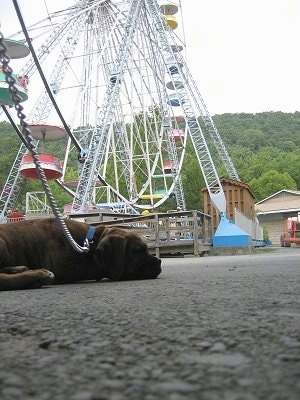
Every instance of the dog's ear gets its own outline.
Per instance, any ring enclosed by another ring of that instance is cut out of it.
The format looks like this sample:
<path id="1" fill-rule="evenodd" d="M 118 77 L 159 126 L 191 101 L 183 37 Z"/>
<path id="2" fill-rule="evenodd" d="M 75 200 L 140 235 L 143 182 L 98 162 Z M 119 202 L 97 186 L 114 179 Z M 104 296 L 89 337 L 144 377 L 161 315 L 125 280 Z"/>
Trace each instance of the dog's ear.
<path id="1" fill-rule="evenodd" d="M 99 241 L 97 248 L 97 257 L 100 257 L 100 261 L 106 273 L 106 277 L 114 281 L 118 281 L 121 277 L 124 269 L 125 261 L 125 255 L 126 239 L 123 237 L 115 235 L 109 235 L 111 236 L 106 236 Z"/>

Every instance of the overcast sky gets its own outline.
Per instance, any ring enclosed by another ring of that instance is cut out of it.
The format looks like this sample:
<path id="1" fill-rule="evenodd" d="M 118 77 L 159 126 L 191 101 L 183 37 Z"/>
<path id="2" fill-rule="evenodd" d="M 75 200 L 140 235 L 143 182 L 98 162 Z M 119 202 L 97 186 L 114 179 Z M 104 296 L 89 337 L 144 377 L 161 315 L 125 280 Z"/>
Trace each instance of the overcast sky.
<path id="1" fill-rule="evenodd" d="M 251 113 L 269 111 L 295 112 L 300 110 L 300 0 L 181 0 L 183 21 L 180 11 L 177 15 L 179 24 L 184 31 L 187 50 L 187 62 L 210 114 L 235 113 L 244 112 Z M 46 8 L 50 11 L 58 10 L 72 4 L 72 0 L 18 0 L 26 23 L 37 21 L 46 16 Z M 0 22 L 2 35 L 7 36 L 20 29 L 11 0 L 1 0 Z"/>

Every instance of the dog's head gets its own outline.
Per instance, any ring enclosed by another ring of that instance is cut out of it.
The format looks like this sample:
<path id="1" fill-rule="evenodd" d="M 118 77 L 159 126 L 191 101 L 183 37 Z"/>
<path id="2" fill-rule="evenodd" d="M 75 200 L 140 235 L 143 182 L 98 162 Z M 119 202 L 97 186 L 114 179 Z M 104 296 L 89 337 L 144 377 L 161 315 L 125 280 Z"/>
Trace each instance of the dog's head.
<path id="1" fill-rule="evenodd" d="M 95 254 L 96 262 L 101 265 L 101 269 L 104 273 L 105 277 L 115 281 L 123 280 L 154 279 L 161 273 L 161 260 L 149 253 L 147 246 L 139 236 L 121 229 L 115 228 L 107 228 L 98 243 Z"/>

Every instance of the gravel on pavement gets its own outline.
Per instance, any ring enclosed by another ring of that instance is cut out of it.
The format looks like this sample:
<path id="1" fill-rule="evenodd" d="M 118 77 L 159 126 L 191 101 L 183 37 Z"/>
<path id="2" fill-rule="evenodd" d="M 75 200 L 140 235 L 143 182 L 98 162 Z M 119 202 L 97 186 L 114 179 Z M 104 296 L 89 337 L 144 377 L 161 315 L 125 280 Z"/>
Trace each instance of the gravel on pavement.
<path id="1" fill-rule="evenodd" d="M 46 287 L 41 289 L 0 292 L 0 399 L 5 400 L 124 400 L 300 400 L 300 248 L 263 249 L 252 255 L 164 258 L 162 264 L 163 271 L 157 280 L 119 282 L 101 281 Z"/>

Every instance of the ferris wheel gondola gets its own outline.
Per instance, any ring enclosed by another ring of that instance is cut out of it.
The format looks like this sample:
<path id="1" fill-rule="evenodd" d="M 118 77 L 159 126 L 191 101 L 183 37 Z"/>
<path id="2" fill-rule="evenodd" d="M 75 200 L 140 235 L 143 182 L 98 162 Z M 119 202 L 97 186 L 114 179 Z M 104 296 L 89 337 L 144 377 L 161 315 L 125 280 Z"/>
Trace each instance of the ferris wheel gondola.
<path id="1" fill-rule="evenodd" d="M 30 52 L 28 47 L 24 41 L 3 38 L 2 41 L 6 49 L 6 55 L 11 59 L 20 59 L 28 56 Z M 9 86 L 6 80 L 6 75 L 4 72 L 3 67 L 4 66 L 0 65 L 0 105 L 6 105 L 10 106 L 14 104 L 12 98 L 11 93 L 9 90 Z M 26 101 L 28 98 L 28 90 L 27 88 L 28 78 L 26 75 L 22 75 L 12 74 L 12 79 L 14 79 L 20 100 L 20 102 Z"/>
<path id="2" fill-rule="evenodd" d="M 5 37 L 3 41 L 7 49 L 7 55 L 12 59 L 19 59 L 27 57 L 30 53 L 29 47 L 28 46 L 25 41 L 21 40 L 17 40 L 6 38 Z"/>

